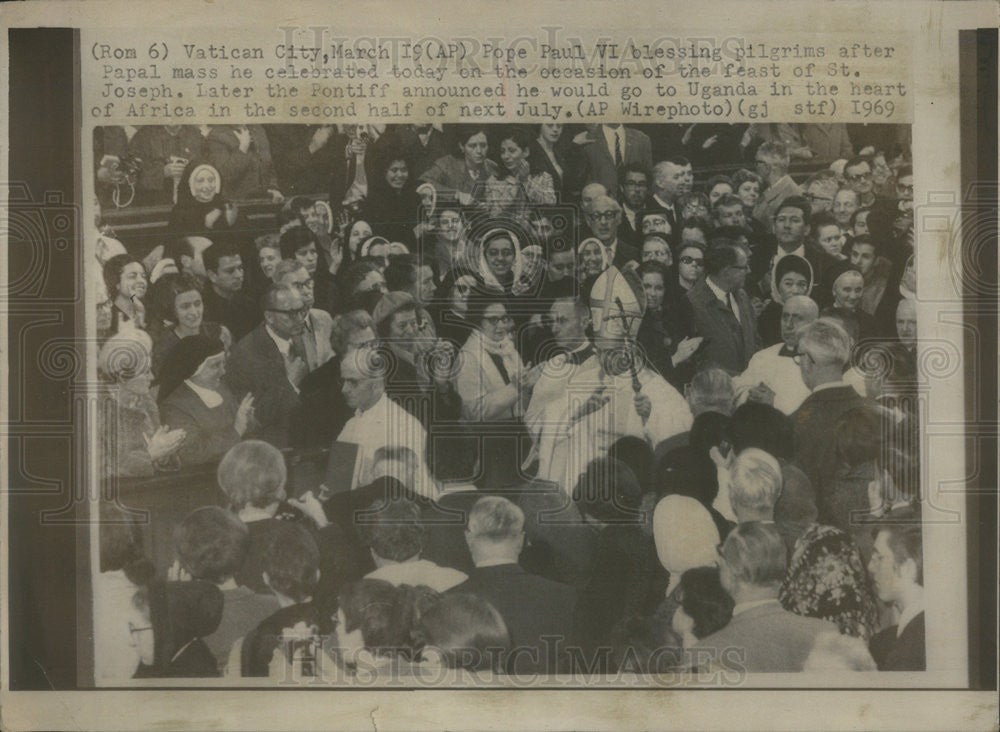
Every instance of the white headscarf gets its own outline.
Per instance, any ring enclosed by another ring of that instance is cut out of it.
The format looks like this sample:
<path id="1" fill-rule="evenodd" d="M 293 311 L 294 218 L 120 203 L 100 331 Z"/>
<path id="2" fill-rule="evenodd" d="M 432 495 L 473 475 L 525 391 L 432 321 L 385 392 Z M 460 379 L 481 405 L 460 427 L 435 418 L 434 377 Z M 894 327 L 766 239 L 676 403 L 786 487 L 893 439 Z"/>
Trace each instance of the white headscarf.
<path id="1" fill-rule="evenodd" d="M 218 171 L 214 166 L 207 164 L 200 164 L 193 169 L 188 179 L 188 186 L 191 194 L 195 201 L 198 201 L 194 186 L 194 180 L 198 173 L 205 170 L 211 171 L 215 178 L 214 193 L 217 196 L 221 190 L 221 177 Z"/>
<path id="2" fill-rule="evenodd" d="M 519 239 L 513 232 L 508 229 L 498 227 L 490 230 L 480 238 L 479 274 L 487 287 L 503 291 L 503 287 L 490 269 L 485 255 L 486 243 L 495 236 L 502 235 L 510 239 L 514 249 L 514 261 L 512 267 L 513 282 L 517 282 L 520 277 L 523 265 Z"/>

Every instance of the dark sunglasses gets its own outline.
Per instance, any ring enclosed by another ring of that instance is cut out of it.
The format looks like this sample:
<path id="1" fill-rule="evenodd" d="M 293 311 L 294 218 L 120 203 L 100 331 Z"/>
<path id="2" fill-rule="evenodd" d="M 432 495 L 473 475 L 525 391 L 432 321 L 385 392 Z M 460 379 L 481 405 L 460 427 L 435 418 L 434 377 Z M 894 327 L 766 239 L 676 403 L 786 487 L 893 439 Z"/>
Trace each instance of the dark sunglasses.
<path id="1" fill-rule="evenodd" d="M 680 263 L 686 265 L 691 265 L 704 266 L 704 258 L 695 258 L 688 256 L 682 256 L 678 259 Z"/>

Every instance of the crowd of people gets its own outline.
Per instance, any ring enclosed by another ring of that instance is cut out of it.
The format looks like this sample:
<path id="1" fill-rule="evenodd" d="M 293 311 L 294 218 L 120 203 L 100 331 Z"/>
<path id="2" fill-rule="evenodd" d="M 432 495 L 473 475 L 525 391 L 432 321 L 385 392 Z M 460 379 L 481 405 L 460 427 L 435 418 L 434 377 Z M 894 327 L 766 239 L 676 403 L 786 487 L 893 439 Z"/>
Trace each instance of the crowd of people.
<path id="1" fill-rule="evenodd" d="M 227 505 L 200 507 L 173 528 L 173 567 L 155 567 L 145 535 L 109 503 L 95 588 L 96 677 L 102 681 L 149 677 L 322 675 L 321 668 L 413 678 L 441 668 L 511 674 L 684 671 L 924 670 L 913 178 L 905 127 L 878 125 L 544 125 L 255 126 L 107 128 L 98 131 L 97 190 L 103 207 L 158 206 L 169 212 L 165 244 L 151 248 L 103 228 L 97 238 L 99 371 L 107 384 L 102 469 L 107 479 L 140 479 L 193 467 L 214 469 Z M 289 486 L 288 455 L 324 447 L 339 461 L 315 486 Z M 274 215 L 248 217 L 248 201 L 269 200 Z"/>

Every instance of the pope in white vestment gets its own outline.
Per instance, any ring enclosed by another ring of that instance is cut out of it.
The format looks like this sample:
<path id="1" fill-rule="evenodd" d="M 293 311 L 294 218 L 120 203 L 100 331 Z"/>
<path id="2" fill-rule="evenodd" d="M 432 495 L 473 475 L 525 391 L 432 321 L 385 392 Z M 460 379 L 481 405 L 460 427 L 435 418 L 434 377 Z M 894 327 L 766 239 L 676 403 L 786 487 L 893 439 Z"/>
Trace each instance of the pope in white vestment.
<path id="1" fill-rule="evenodd" d="M 639 372 L 640 394 L 649 399 L 650 415 L 644 420 L 637 409 L 631 374 L 611 375 L 601 370 L 589 374 L 595 374 L 594 389 L 588 395 L 577 389 L 567 390 L 563 398 L 550 400 L 542 414 L 538 441 L 539 465 L 538 478 L 556 482 L 570 495 L 578 478 L 586 469 L 590 461 L 605 456 L 614 442 L 625 436 L 640 437 L 653 449 L 661 442 L 690 429 L 693 419 L 686 401 L 669 383 L 649 368 Z M 588 396 L 594 396 L 592 404 L 600 404 L 593 412 L 587 409 Z"/>
<path id="2" fill-rule="evenodd" d="M 693 419 L 686 400 L 658 374 L 633 360 L 636 356 L 631 345 L 645 308 L 644 293 L 635 275 L 609 267 L 595 282 L 590 297 L 595 339 L 597 368 L 576 370 L 563 393 L 547 400 L 536 428 L 528 427 L 535 435 L 539 461 L 538 478 L 555 482 L 571 495 L 576 482 L 592 460 L 606 456 L 611 446 L 619 439 L 628 436 L 641 438 L 653 449 L 661 442 L 690 429 Z"/>

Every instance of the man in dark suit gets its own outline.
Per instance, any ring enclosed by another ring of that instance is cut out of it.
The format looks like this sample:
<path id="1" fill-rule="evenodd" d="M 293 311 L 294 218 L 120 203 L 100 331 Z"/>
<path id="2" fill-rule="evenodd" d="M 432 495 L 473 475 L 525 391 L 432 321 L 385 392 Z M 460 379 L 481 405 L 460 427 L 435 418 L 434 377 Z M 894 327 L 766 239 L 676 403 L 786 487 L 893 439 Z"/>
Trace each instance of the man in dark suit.
<path id="1" fill-rule="evenodd" d="M 925 631 L 923 605 L 922 550 L 922 532 L 919 524 L 907 525 L 893 524 L 880 529 L 875 541 L 872 555 L 868 566 L 876 592 L 882 601 L 892 603 L 899 614 L 898 622 L 876 634 L 870 641 L 870 650 L 879 670 L 898 671 L 926 671 Z"/>
<path id="2" fill-rule="evenodd" d="M 822 523 L 832 523 L 822 508 L 829 503 L 824 500 L 825 487 L 830 485 L 836 466 L 835 446 L 830 437 L 841 416 L 852 409 L 874 405 L 868 400 L 861 397 L 843 378 L 844 370 L 850 356 L 851 344 L 849 335 L 837 322 L 827 318 L 820 318 L 804 327 L 799 336 L 796 359 L 805 384 L 812 392 L 791 416 L 794 432 L 794 463 L 805 473 L 816 491 Z"/>
<path id="3" fill-rule="evenodd" d="M 205 249 L 202 254 L 205 272 L 210 284 L 203 293 L 204 311 L 204 320 L 225 325 L 232 335 L 234 340 L 239 340 L 253 329 L 260 320 L 255 306 L 244 290 L 245 273 L 243 261 L 238 249 L 229 242 L 216 242 Z"/>
<path id="4" fill-rule="evenodd" d="M 756 329 L 756 316 L 750 300 L 743 287 L 749 269 L 747 251 L 733 241 L 717 238 L 705 254 L 706 277 L 687 292 L 686 296 L 692 307 L 697 334 L 705 338 L 696 358 L 700 368 L 720 367 L 734 374 L 742 373 L 760 344 Z"/>
<path id="5" fill-rule="evenodd" d="M 450 592 L 475 594 L 490 602 L 500 613 L 509 631 L 513 650 L 507 664 L 508 672 L 521 673 L 556 672 L 560 666 L 560 656 L 566 651 L 573 625 L 577 594 L 571 587 L 527 573 L 517 562 L 525 540 L 523 511 L 507 499 L 497 496 L 487 496 L 478 500 L 470 511 L 465 535 L 475 566 L 467 581 L 454 588 Z"/>
<path id="6" fill-rule="evenodd" d="M 724 628 L 702 639 L 689 650 L 691 662 L 697 667 L 707 669 L 723 667 L 754 673 L 801 671 L 817 636 L 823 633 L 838 633 L 837 626 L 828 621 L 796 615 L 783 609 L 778 599 L 778 594 L 787 566 L 786 548 L 777 529 L 773 524 L 752 521 L 740 524 L 730 532 L 720 551 L 720 579 L 723 587 L 734 600 L 732 619 Z"/>
<path id="7" fill-rule="evenodd" d="M 299 401 L 299 387 L 308 372 L 306 357 L 295 344 L 296 337 L 302 333 L 309 311 L 297 290 L 287 286 L 273 285 L 264 296 L 264 321 L 237 343 L 230 354 L 226 380 L 239 401 L 248 393 L 254 394 L 255 417 L 259 424 L 260 438 L 278 447 L 290 445 L 290 421 Z"/>
<path id="8" fill-rule="evenodd" d="M 603 185 L 607 191 L 617 190 L 619 172 L 625 165 L 636 164 L 647 170 L 652 168 L 651 142 L 647 135 L 635 129 L 625 127 L 620 124 L 605 124 L 601 125 L 588 126 L 587 131 L 590 141 L 583 146 L 586 174 L 583 180 L 587 183 L 597 182 Z"/>
<path id="9" fill-rule="evenodd" d="M 676 209 L 675 202 L 680 195 L 691 192 L 693 185 L 693 169 L 690 161 L 682 157 L 676 157 L 657 163 L 653 170 L 653 190 L 646 207 L 650 209 L 660 209 L 667 213 L 668 222 L 672 231 L 677 231 L 678 225 L 683 217 L 683 212 Z"/>
<path id="10" fill-rule="evenodd" d="M 614 266 L 620 269 L 630 261 L 639 262 L 640 257 L 637 249 L 624 241 L 619 237 L 619 229 L 622 217 L 621 206 L 611 196 L 601 196 L 596 198 L 586 215 L 587 223 L 594 237 L 600 240 L 604 246 L 607 258 Z"/>
<path id="11" fill-rule="evenodd" d="M 636 247 L 640 246 L 641 232 L 638 214 L 644 209 L 650 188 L 650 172 L 642 167 L 632 164 L 623 167 L 619 179 L 619 200 L 622 206 L 622 217 L 618 232 L 619 238 Z"/>

